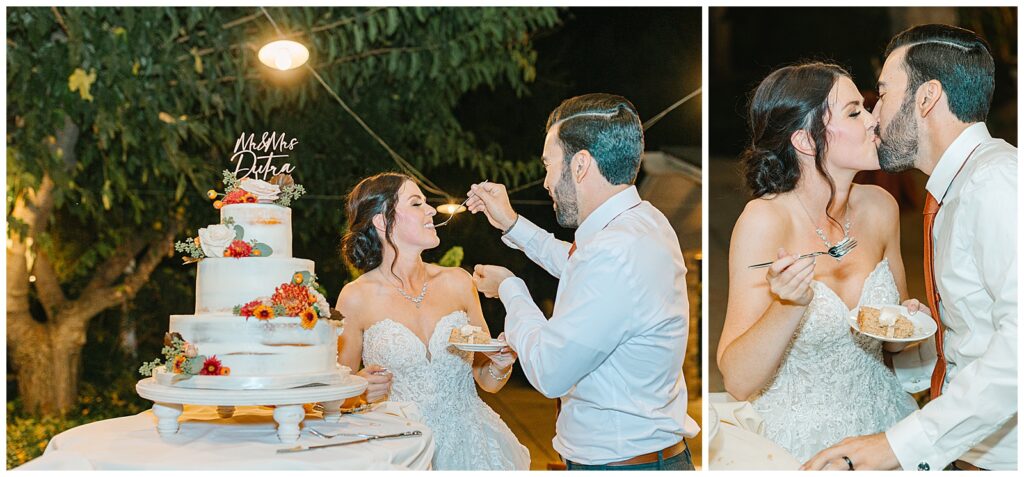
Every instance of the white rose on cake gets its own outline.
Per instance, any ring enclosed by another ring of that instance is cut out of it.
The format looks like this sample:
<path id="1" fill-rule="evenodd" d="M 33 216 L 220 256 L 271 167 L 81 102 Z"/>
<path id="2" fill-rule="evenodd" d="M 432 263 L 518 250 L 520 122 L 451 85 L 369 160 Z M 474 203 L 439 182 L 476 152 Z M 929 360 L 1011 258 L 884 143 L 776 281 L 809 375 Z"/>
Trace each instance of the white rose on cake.
<path id="1" fill-rule="evenodd" d="M 224 257 L 224 251 L 231 243 L 235 238 L 236 234 L 234 229 L 222 224 L 218 224 L 199 229 L 198 233 L 200 240 L 200 245 L 204 254 L 208 257 Z"/>
<path id="2" fill-rule="evenodd" d="M 331 309 L 325 297 L 321 294 L 314 290 L 310 292 L 316 296 L 316 302 L 315 306 L 317 310 L 319 316 L 326 319 L 331 317 Z"/>
<path id="3" fill-rule="evenodd" d="M 278 200 L 281 189 L 279 185 L 273 184 L 257 179 L 245 178 L 240 181 L 240 188 L 256 196 L 259 202 L 264 203 L 272 202 Z"/>

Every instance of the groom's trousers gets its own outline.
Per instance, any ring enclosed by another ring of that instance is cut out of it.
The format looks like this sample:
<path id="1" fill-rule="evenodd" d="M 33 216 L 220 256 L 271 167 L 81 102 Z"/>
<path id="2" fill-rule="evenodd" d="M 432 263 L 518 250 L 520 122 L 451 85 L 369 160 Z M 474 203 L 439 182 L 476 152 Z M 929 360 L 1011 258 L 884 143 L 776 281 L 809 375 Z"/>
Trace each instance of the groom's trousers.
<path id="1" fill-rule="evenodd" d="M 692 460 L 692 456 L 685 439 L 682 441 L 683 447 L 683 451 L 673 455 L 666 456 L 666 450 L 659 451 L 653 454 L 654 461 L 643 463 L 623 465 L 610 464 L 594 465 L 579 464 L 570 460 L 565 460 L 567 470 L 613 470 L 617 471 L 638 470 L 652 471 L 659 470 L 680 471 L 691 470 L 695 470 Z"/>

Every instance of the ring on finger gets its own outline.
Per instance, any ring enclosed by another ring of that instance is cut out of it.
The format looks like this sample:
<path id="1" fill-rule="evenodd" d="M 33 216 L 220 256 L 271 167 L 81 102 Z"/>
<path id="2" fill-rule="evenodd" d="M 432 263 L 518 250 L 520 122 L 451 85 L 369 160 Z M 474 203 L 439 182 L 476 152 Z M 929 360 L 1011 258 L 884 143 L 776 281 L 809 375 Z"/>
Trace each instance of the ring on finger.
<path id="1" fill-rule="evenodd" d="M 842 458 L 846 463 L 849 471 L 853 471 L 855 470 L 854 465 L 852 461 L 849 457 L 844 455 Z"/>

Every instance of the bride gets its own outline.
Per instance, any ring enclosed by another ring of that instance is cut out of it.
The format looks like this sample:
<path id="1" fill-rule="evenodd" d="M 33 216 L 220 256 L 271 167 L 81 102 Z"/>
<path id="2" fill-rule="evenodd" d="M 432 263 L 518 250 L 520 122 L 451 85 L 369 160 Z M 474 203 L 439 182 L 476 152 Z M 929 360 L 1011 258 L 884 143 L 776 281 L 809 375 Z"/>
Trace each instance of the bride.
<path id="1" fill-rule="evenodd" d="M 907 293 L 899 239 L 900 216 L 895 200 L 880 187 L 852 183 L 857 171 L 879 169 L 876 147 L 876 121 L 864 107 L 863 99 L 846 70 L 831 64 L 809 63 L 777 69 L 764 79 L 753 94 L 748 115 L 752 141 L 743 155 L 746 181 L 755 198 L 748 203 L 734 226 L 729 255 L 729 292 L 726 318 L 716 357 L 728 392 L 738 400 L 749 400 L 764 419 L 766 436 L 803 461 L 846 437 L 882 432 L 918 407 L 883 361 L 883 350 L 896 353 L 903 347 L 851 332 L 846 316 L 858 304 L 899 304 Z M 855 237 L 859 245 L 839 261 L 830 257 L 796 259 L 799 254 L 824 250 L 847 237 Z M 747 266 L 775 258 L 767 272 Z M 906 304 L 916 310 L 916 299 Z"/>
<path id="2" fill-rule="evenodd" d="M 529 469 L 529 453 L 500 418 L 478 396 L 474 382 L 490 393 L 498 392 L 509 379 L 516 355 L 507 347 L 496 353 L 468 353 L 447 345 L 451 330 L 474 324 L 489 333 L 471 275 L 460 268 L 448 268 L 422 262 L 421 251 L 440 245 L 431 219 L 436 213 L 413 180 L 404 174 L 384 173 L 364 179 L 349 194 L 346 207 L 348 230 L 341 243 L 345 260 L 365 273 L 342 289 L 336 307 L 345 318 L 339 362 L 355 370 L 361 361 L 365 366 L 359 373 L 370 381 L 367 400 L 389 399 L 416 403 L 434 434 L 436 449 L 432 462 L 433 469 L 448 470 Z"/>

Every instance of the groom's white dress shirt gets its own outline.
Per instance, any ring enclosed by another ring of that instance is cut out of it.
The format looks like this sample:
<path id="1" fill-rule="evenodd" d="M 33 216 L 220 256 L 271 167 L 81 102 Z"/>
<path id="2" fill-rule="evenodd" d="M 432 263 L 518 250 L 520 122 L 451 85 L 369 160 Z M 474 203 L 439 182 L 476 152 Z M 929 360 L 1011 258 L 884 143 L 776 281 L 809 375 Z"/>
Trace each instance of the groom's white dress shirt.
<path id="1" fill-rule="evenodd" d="M 939 311 L 945 332 L 943 350 L 948 366 L 941 396 L 887 430 L 886 436 L 904 470 L 939 470 L 958 458 L 985 469 L 1004 470 L 1017 469 L 1017 149 L 1000 139 L 992 138 L 983 122 L 970 126 L 945 150 L 925 187 L 940 203 L 933 230 L 935 283 L 941 299 Z M 907 391 L 914 392 L 928 388 L 936 353 L 933 339 L 894 357 L 895 369 Z"/>
<path id="2" fill-rule="evenodd" d="M 521 279 L 514 277 L 502 281 L 498 292 L 507 312 L 505 334 L 531 384 L 548 398 L 562 398 L 553 446 L 564 458 L 581 464 L 601 465 L 660 450 L 698 433 L 699 427 L 687 414 L 687 393 L 682 371 L 688 332 L 688 308 L 684 262 L 676 234 L 664 215 L 649 203 L 641 201 L 636 188 L 632 186 L 608 199 L 581 223 L 575 234 L 577 249 L 569 258 L 570 243 L 561 241 L 521 216 L 502 241 L 525 252 L 529 258 L 560 279 L 552 319 L 546 320 Z"/>

